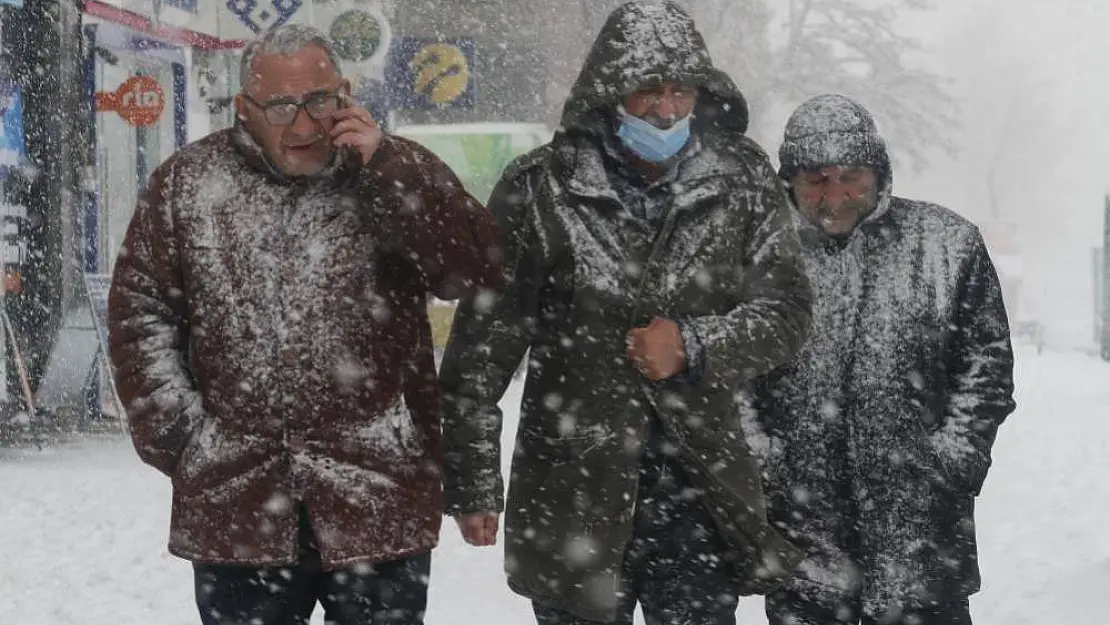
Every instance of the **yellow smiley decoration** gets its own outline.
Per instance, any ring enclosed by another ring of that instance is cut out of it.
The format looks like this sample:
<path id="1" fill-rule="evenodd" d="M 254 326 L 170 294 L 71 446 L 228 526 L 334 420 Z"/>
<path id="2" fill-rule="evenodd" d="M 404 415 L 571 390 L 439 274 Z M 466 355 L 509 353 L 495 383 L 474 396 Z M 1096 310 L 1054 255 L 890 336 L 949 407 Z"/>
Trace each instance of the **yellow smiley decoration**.
<path id="1" fill-rule="evenodd" d="M 466 93 L 470 79 L 470 69 L 464 52 L 454 45 L 443 43 L 433 43 L 422 48 L 412 59 L 410 66 L 414 80 L 414 91 L 427 97 L 431 103 L 439 105 L 448 104 Z"/>

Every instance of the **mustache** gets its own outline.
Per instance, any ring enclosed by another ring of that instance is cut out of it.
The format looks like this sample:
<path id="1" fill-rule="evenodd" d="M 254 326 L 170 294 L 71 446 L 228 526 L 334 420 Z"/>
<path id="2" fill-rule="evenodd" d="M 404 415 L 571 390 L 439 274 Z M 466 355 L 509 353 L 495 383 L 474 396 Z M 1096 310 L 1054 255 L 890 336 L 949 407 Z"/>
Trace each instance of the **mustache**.
<path id="1" fill-rule="evenodd" d="M 822 200 L 815 208 L 815 212 L 821 216 L 834 216 L 839 213 L 850 211 L 862 214 L 868 213 L 875 208 L 874 204 L 867 199 L 855 199 L 851 200 L 846 200 L 834 208 L 827 200 Z"/>

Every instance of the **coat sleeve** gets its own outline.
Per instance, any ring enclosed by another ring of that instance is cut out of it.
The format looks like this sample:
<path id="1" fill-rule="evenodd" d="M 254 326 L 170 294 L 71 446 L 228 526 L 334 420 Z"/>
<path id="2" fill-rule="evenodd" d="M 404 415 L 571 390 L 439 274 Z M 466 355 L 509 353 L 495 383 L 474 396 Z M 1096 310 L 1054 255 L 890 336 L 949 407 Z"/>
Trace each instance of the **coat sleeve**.
<path id="1" fill-rule="evenodd" d="M 378 207 L 375 228 L 387 250 L 415 264 L 424 278 L 426 289 L 440 299 L 453 300 L 482 288 L 495 288 L 501 281 L 501 253 L 498 227 L 491 213 L 468 193 L 452 170 L 428 150 L 412 142 L 396 137 L 388 136 L 368 167 L 376 184 L 368 192 L 372 194 L 385 193 L 396 201 L 372 204 Z"/>
<path id="2" fill-rule="evenodd" d="M 166 194 L 171 179 L 167 165 L 153 175 L 134 213 L 114 268 L 108 307 L 109 351 L 119 396 L 126 412 L 133 443 L 142 460 L 167 475 L 173 474 L 182 451 L 203 417 L 201 396 L 187 366 L 186 348 L 189 331 L 180 257 L 172 223 L 170 199 Z"/>
<path id="3" fill-rule="evenodd" d="M 533 221 L 532 198 L 526 174 L 516 172 L 512 164 L 492 194 L 490 207 L 503 232 L 504 285 L 495 292 L 485 292 L 462 300 L 458 306 L 440 372 L 440 382 L 443 399 L 442 417 L 445 451 L 444 490 L 446 513 L 500 512 L 504 505 L 504 486 L 501 471 L 501 436 L 503 415 L 499 404 L 534 336 L 539 307 L 538 300 L 544 264 Z"/>
<path id="4" fill-rule="evenodd" d="M 941 426 L 932 436 L 932 442 L 947 474 L 958 486 L 975 495 L 979 494 L 991 463 L 991 450 L 999 427 L 1014 409 L 1013 355 L 1006 312 L 998 277 L 981 236 L 976 232 L 972 252 L 961 273 L 958 285 L 955 335 L 946 359 L 947 393 Z"/>
<path id="5" fill-rule="evenodd" d="M 791 220 L 784 190 L 768 164 L 760 164 L 754 174 L 759 183 L 757 189 L 734 201 L 745 205 L 735 208 L 752 212 L 752 226 L 746 234 L 746 243 L 741 262 L 744 274 L 740 304 L 726 314 L 700 317 L 686 321 L 700 344 L 700 384 L 729 384 L 764 374 L 785 362 L 801 347 L 808 334 L 811 315 L 812 293 L 800 254 L 800 245 Z"/>

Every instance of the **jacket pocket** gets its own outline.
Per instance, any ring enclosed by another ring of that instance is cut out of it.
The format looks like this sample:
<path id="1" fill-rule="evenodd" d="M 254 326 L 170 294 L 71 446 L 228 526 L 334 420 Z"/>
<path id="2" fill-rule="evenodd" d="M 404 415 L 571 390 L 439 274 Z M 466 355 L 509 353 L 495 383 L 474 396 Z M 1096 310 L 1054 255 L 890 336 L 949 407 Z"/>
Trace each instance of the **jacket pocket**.
<path id="1" fill-rule="evenodd" d="M 939 491 L 946 494 L 973 497 L 979 494 L 979 486 L 986 475 L 989 459 L 986 466 L 981 462 L 978 452 L 968 453 L 962 461 L 948 455 L 937 446 L 936 433 L 942 426 L 942 421 L 936 427 L 928 427 L 924 418 L 914 414 L 914 433 L 918 438 L 918 442 L 912 455 L 919 471 Z"/>
<path id="2" fill-rule="evenodd" d="M 531 462 L 538 463 L 551 467 L 560 466 L 580 459 L 584 454 L 597 447 L 602 443 L 601 439 L 591 436 L 567 437 L 554 437 L 526 431 L 521 438 L 521 451 L 526 454 Z"/>
<path id="3" fill-rule="evenodd" d="M 195 462 L 200 450 L 201 431 L 206 427 L 207 420 L 202 420 L 200 424 L 190 433 L 187 441 L 180 454 L 172 476 L 171 482 L 175 490 L 183 490 L 188 487 L 188 483 L 195 471 Z"/>
<path id="4" fill-rule="evenodd" d="M 605 513 L 590 498 L 584 485 L 587 480 L 608 479 L 604 476 L 583 473 L 581 449 L 590 444 L 584 439 L 561 439 L 525 434 L 519 441 L 514 459 L 508 499 L 505 514 L 506 540 L 513 550 L 529 553 L 541 560 L 561 559 L 565 553 L 568 539 L 573 536 L 587 536 L 595 531 L 597 518 Z M 553 562 L 542 566 L 550 571 L 559 571 L 562 565 Z"/>
<path id="5" fill-rule="evenodd" d="M 933 435 L 937 428 L 931 428 L 926 425 L 926 415 L 914 414 L 909 417 L 913 424 L 910 434 L 915 444 L 908 450 L 909 460 L 923 477 L 940 490 L 952 490 L 958 488 L 957 476 L 953 475 L 950 466 L 946 463 L 941 451 L 937 449 Z M 914 405 L 919 405 L 915 400 Z"/>
<path id="6" fill-rule="evenodd" d="M 525 435 L 518 452 L 519 460 L 513 468 L 520 494 L 524 496 L 525 506 L 541 511 L 541 517 L 546 514 L 573 517 L 581 521 L 604 502 L 591 501 L 589 493 L 598 489 L 590 487 L 598 481 L 608 481 L 610 477 L 598 473 L 599 468 L 611 464 L 591 457 L 603 447 L 604 439 L 590 436 L 561 438 L 531 435 Z"/>

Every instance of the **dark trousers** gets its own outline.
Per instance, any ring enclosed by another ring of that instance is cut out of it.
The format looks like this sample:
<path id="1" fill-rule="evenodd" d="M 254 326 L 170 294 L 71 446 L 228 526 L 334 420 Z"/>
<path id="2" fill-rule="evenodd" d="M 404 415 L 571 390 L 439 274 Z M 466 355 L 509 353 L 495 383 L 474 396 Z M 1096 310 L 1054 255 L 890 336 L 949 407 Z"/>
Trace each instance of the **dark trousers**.
<path id="1" fill-rule="evenodd" d="M 397 561 L 357 567 L 344 571 L 324 572 L 306 515 L 301 511 L 299 561 L 294 567 L 258 568 L 194 564 L 196 601 L 203 625 L 307 625 L 318 600 L 323 608 L 327 625 L 422 625 L 426 606 L 430 552 Z"/>
<path id="2" fill-rule="evenodd" d="M 639 603 L 647 625 L 734 625 L 740 587 L 733 553 L 720 535 L 704 502 L 704 493 L 693 487 L 677 460 L 668 454 L 661 432 L 656 431 L 651 438 L 642 466 L 633 538 L 626 552 L 623 574 L 625 592 L 620 601 L 620 613 L 615 625 L 632 625 L 635 606 Z M 598 625 L 565 612 L 534 603 L 534 610 L 539 625 Z"/>
<path id="3" fill-rule="evenodd" d="M 849 599 L 813 598 L 794 592 L 781 590 L 767 596 L 766 607 L 769 625 L 972 625 L 968 598 L 963 598 L 925 608 L 911 610 L 887 618 L 879 619 L 863 616 L 856 601 Z"/>

